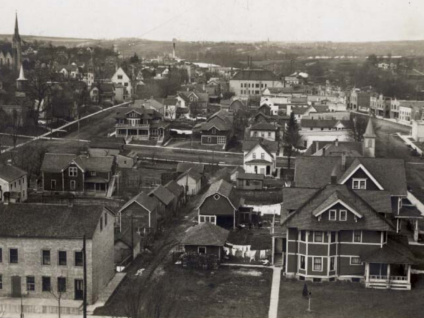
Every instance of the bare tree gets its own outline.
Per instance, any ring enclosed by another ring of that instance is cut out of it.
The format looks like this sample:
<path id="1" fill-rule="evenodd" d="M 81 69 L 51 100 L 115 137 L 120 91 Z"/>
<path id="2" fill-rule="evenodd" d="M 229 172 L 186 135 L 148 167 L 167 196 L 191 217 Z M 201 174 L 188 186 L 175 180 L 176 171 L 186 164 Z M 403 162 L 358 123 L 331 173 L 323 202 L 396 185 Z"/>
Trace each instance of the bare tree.
<path id="1" fill-rule="evenodd" d="M 290 119 L 284 131 L 283 138 L 282 137 L 283 145 L 283 146 L 286 151 L 286 152 L 288 159 L 288 169 L 290 169 L 291 165 L 291 158 L 294 153 L 296 150 L 300 145 L 302 138 L 303 137 L 299 134 L 300 128 L 297 122 L 293 112 L 292 112 L 290 116 Z"/>
<path id="2" fill-rule="evenodd" d="M 363 136 L 365 133 L 368 123 L 369 120 L 373 120 L 371 118 L 360 116 L 351 116 L 347 129 L 348 129 L 349 136 L 355 141 L 359 141 L 358 142 L 363 140 Z M 374 125 L 374 131 L 377 133 L 380 129 L 382 127 Z"/>

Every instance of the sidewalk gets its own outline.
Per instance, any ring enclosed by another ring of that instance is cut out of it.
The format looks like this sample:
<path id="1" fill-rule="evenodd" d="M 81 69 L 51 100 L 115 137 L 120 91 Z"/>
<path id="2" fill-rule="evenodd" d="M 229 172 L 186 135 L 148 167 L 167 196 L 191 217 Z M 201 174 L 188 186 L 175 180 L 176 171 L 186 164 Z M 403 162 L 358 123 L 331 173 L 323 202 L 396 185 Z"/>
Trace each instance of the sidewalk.
<path id="1" fill-rule="evenodd" d="M 271 291 L 270 303 L 269 312 L 268 318 L 277 318 L 278 309 L 279 295 L 281 279 L 281 274 L 282 268 L 280 267 L 274 267 L 273 270 L 273 275 Z"/>

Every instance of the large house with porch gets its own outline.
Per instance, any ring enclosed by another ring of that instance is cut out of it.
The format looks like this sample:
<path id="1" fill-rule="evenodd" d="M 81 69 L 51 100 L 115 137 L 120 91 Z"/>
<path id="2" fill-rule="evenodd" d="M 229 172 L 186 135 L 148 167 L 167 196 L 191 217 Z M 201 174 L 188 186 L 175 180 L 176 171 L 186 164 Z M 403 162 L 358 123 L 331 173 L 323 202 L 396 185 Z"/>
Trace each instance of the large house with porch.
<path id="1" fill-rule="evenodd" d="M 365 282 L 365 287 L 395 289 L 411 289 L 411 268 L 418 262 L 410 246 L 419 245 L 418 220 L 423 218 L 415 207 L 406 204 L 407 190 L 404 160 L 367 157 L 354 158 L 341 154 L 337 156 L 308 156 L 296 158 L 295 187 L 283 189 L 284 201 L 281 214 L 281 223 L 272 229 L 274 254 L 272 260 L 275 265 L 283 265 L 286 277 L 295 277 L 301 280 L 325 281 L 344 280 Z"/>
<path id="2" fill-rule="evenodd" d="M 279 150 L 279 145 L 277 141 L 271 141 L 266 139 L 258 138 L 260 139 L 244 140 L 243 145 L 244 163 L 243 167 L 246 173 L 263 174 L 261 175 L 270 176 L 277 173 L 277 157 Z"/>
<path id="3" fill-rule="evenodd" d="M 46 153 L 41 167 L 42 177 L 42 188 L 45 193 L 50 193 L 54 194 L 59 193 L 86 194 L 90 194 L 98 196 L 111 196 L 115 185 L 114 171 L 115 167 L 115 160 L 113 156 L 99 157 L 90 157 L 81 155 L 57 153 Z"/>
<path id="4" fill-rule="evenodd" d="M 220 110 L 212 115 L 206 122 L 202 124 L 200 128 L 201 138 L 201 145 L 222 145 L 225 147 L 233 136 L 234 135 L 233 122 L 233 116 L 228 112 L 224 110 Z"/>
<path id="5" fill-rule="evenodd" d="M 157 140 L 158 144 L 163 144 L 169 137 L 169 123 L 163 121 L 163 115 L 154 109 L 148 109 L 144 107 L 125 107 L 118 110 L 115 115 L 116 124 L 115 125 L 115 133 L 116 137 L 123 137 L 127 139 L 142 140 Z"/>

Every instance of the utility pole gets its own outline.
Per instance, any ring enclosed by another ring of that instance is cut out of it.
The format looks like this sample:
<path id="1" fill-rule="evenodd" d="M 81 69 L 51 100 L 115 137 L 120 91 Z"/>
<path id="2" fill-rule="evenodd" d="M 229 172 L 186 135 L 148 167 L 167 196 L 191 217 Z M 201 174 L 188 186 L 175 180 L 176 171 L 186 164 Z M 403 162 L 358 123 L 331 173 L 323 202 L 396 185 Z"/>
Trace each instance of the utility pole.
<path id="1" fill-rule="evenodd" d="M 131 216 L 131 259 L 133 262 L 134 258 L 134 239 L 133 226 L 133 222 L 134 218 L 132 213 Z"/>
<path id="2" fill-rule="evenodd" d="M 86 237 L 84 233 L 83 240 L 83 318 L 87 318 L 87 272 L 86 245 Z"/>

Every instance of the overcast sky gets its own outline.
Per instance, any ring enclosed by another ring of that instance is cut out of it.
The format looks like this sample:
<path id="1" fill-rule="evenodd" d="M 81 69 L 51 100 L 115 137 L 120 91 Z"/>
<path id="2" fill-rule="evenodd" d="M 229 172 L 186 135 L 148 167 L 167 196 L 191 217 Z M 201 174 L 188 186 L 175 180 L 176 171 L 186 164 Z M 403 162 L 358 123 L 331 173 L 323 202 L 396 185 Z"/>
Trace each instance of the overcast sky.
<path id="1" fill-rule="evenodd" d="M 269 39 L 273 41 L 360 41 L 411 40 L 424 39 L 424 0 L 12 0 L 0 0 L 0 34 L 9 34 L 13 32 L 15 10 L 19 12 L 20 34 L 65 37 L 100 38 L 139 37 L 155 40 L 171 40 L 175 38 L 182 40 L 229 41 L 263 41 Z"/>

